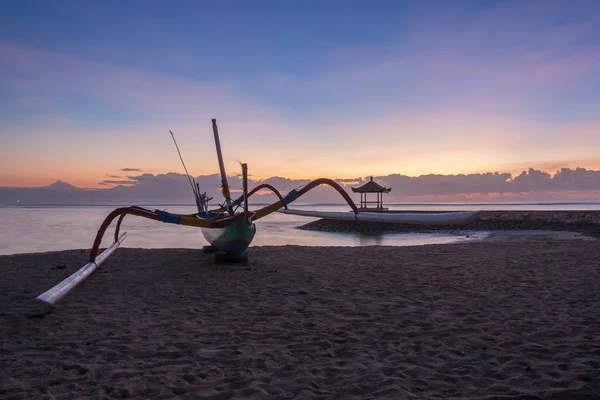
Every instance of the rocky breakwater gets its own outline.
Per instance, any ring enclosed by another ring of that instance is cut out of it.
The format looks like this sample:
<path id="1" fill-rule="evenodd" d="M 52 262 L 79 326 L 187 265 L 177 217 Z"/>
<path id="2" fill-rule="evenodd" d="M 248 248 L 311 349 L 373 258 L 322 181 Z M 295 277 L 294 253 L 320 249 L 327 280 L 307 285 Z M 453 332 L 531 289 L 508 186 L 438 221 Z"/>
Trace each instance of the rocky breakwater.
<path id="1" fill-rule="evenodd" d="M 340 232 L 382 233 L 387 232 L 426 232 L 468 230 L 481 231 L 510 230 L 545 230 L 578 232 L 584 235 L 600 238 L 600 211 L 482 211 L 476 218 L 467 224 L 461 226 L 397 224 L 355 221 L 345 221 L 322 219 L 300 226 L 299 229 L 317 231 Z"/>

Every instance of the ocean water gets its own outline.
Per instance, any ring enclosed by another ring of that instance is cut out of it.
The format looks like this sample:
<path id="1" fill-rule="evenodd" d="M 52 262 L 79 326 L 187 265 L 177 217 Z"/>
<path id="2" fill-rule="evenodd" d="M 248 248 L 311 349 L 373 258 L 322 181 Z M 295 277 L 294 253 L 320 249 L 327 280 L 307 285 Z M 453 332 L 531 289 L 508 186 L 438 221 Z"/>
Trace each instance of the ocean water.
<path id="1" fill-rule="evenodd" d="M 22 206 L 18 207 L 0 207 L 0 255 L 90 248 L 100 225 L 104 219 L 116 206 Z M 463 230 L 435 233 L 394 233 L 376 234 L 313 232 L 295 228 L 317 219 L 305 217 L 273 213 L 257 222 L 257 233 L 252 245 L 360 246 L 383 245 L 406 246 L 479 240 L 487 236 L 489 232 Z M 121 247 L 150 248 L 200 248 L 207 244 L 199 228 L 161 223 L 134 216 L 126 216 L 121 229 L 130 233 Z M 480 210 L 600 210 L 600 203 L 463 204 L 391 204 L 385 205 L 394 210 L 445 211 Z M 325 211 L 348 211 L 348 205 L 293 205 L 299 209 L 313 209 Z M 195 207 L 160 205 L 152 207 L 177 213 L 195 213 Z M 110 244 L 114 230 L 110 226 L 105 235 L 103 246 Z"/>

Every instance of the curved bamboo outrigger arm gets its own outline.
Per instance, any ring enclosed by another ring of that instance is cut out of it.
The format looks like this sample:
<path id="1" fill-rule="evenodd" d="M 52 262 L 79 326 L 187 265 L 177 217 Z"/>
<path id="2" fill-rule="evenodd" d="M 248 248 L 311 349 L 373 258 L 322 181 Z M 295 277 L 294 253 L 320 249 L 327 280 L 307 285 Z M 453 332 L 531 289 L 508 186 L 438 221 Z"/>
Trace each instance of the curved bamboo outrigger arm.
<path id="1" fill-rule="evenodd" d="M 358 213 L 359 211 L 356 205 L 352 199 L 348 194 L 338 183 L 331 179 L 327 178 L 320 178 L 315 180 L 314 180 L 308 184 L 298 192 L 297 197 L 301 196 L 310 190 L 320 185 L 325 184 L 330 186 L 334 188 L 346 201 L 348 205 L 349 205 L 353 212 Z"/>
<path id="2" fill-rule="evenodd" d="M 272 191 L 281 201 L 283 198 L 279 191 L 276 188 L 269 184 L 264 183 L 257 186 L 248 193 L 248 198 L 257 192 L 262 189 L 268 189 Z M 236 205 L 242 204 L 241 203 L 245 200 L 243 195 L 241 197 L 235 200 Z"/>
<path id="3" fill-rule="evenodd" d="M 254 220 L 262 218 L 274 212 L 283 207 L 287 209 L 287 205 L 291 203 L 309 191 L 316 187 L 324 184 L 333 187 L 346 201 L 355 214 L 359 213 L 357 206 L 345 190 L 337 183 L 331 179 L 327 178 L 320 178 L 312 181 L 298 191 L 294 189 L 291 191 L 283 198 L 279 201 L 255 211 Z"/>
<path id="4" fill-rule="evenodd" d="M 257 186 L 249 192 L 247 197 L 249 198 L 258 191 L 262 189 L 268 189 L 272 191 L 282 202 L 283 198 L 281 194 L 276 188 L 269 184 L 264 183 Z M 233 206 L 239 206 L 245 201 L 244 194 L 237 199 L 232 202 Z M 221 207 L 217 209 L 211 210 L 211 212 L 222 212 L 226 211 L 226 207 Z M 287 204 L 283 207 L 287 209 Z"/>

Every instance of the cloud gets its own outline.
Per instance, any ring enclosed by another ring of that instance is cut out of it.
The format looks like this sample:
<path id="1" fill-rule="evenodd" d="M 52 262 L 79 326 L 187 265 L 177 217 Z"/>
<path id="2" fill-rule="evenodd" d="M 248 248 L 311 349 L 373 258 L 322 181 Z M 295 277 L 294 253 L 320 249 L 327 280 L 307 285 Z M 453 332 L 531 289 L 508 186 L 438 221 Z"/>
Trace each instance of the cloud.
<path id="1" fill-rule="evenodd" d="M 47 51 L 0 39 L 0 83 L 4 86 L 33 98 L 41 98 L 52 96 L 55 100 L 53 104 L 56 112 L 69 111 L 71 99 L 84 100 L 83 103 L 94 108 L 96 112 L 105 112 L 118 113 L 122 118 L 128 116 L 142 116 L 155 121 L 155 115 L 150 115 L 154 110 L 194 121 L 198 110 L 221 110 L 221 115 L 227 115 L 228 120 L 239 120 L 251 116 L 266 115 L 269 111 L 255 102 L 243 100 L 232 84 L 225 82 L 217 83 L 193 79 L 186 79 L 156 72 L 118 66 L 103 62 L 91 61 L 66 54 Z"/>
<path id="2" fill-rule="evenodd" d="M 138 181 L 132 180 L 104 180 L 98 183 L 100 185 L 132 185 L 138 183 Z"/>
<path id="3" fill-rule="evenodd" d="M 392 187 L 394 192 L 400 196 L 424 196 L 431 195 L 435 196 L 467 194 L 514 193 L 543 193 L 577 191 L 600 191 L 600 172 L 581 168 L 574 169 L 564 168 L 553 175 L 545 172 L 531 168 L 516 176 L 509 173 L 490 172 L 481 174 L 437 175 L 425 175 L 417 177 L 410 177 L 399 175 L 393 175 L 374 178 L 379 180 L 388 187 Z"/>
<path id="4" fill-rule="evenodd" d="M 133 180 L 140 183 L 145 182 L 164 182 L 179 181 L 183 179 L 187 180 L 186 175 L 178 173 L 170 172 L 171 173 L 161 174 L 155 175 L 150 173 L 146 173 L 139 175 L 128 175 L 127 178 Z"/>
<path id="5" fill-rule="evenodd" d="M 584 168 L 563 168 L 552 174 L 531 168 L 518 174 L 493 172 L 470 174 L 444 175 L 434 174 L 411 176 L 396 174 L 374 177 L 375 181 L 393 190 L 384 196 L 384 202 L 445 201 L 473 202 L 478 201 L 547 201 L 600 200 L 600 170 L 588 170 Z M 71 202 L 78 204 L 193 204 L 193 195 L 186 176 L 178 173 L 157 174 L 146 174 L 120 179 L 102 181 L 101 186 L 120 185 L 111 188 L 92 190 L 77 189 L 69 186 L 69 190 L 55 190 L 50 194 L 43 188 L 1 188 L 0 193 L 0 203 L 12 204 L 18 198 L 24 203 L 36 202 L 45 204 L 52 203 L 52 199 L 60 198 L 61 205 Z M 343 199 L 335 190 L 327 186 L 319 186 L 300 198 L 297 203 L 343 203 Z M 273 177 L 265 180 L 249 180 L 250 189 L 262 183 L 270 183 L 283 194 L 305 185 L 309 181 L 279 177 Z M 195 176 L 201 190 L 218 201 L 222 199 L 219 174 Z M 278 199 L 269 191 L 264 189 L 251 198 L 251 204 L 270 203 Z M 346 178 L 338 181 L 356 202 L 358 197 L 349 190 L 365 182 L 359 179 L 350 183 Z M 234 197 L 241 193 L 241 179 L 233 177 L 228 181 Z M 37 194 L 36 190 L 45 191 Z"/>
<path id="6" fill-rule="evenodd" d="M 125 172 L 144 172 L 140 169 L 136 168 L 123 168 L 121 169 L 120 170 L 120 171 Z"/>
<path id="7" fill-rule="evenodd" d="M 137 176 L 123 175 L 116 175 L 106 174 L 110 179 L 99 181 L 98 185 L 106 186 L 119 185 L 132 185 L 140 183 L 143 178 L 145 174 Z M 118 170 L 121 172 L 142 172 L 142 170 L 138 168 L 122 168 Z"/>
<path id="8" fill-rule="evenodd" d="M 515 176 L 510 173 L 491 172 L 483 173 L 450 175 L 430 174 L 413 177 L 397 174 L 382 176 L 375 176 L 374 179 L 384 186 L 392 188 L 392 192 L 385 197 L 400 200 L 409 197 L 461 195 L 466 194 L 517 193 L 543 193 L 577 191 L 600 191 L 600 171 L 588 170 L 584 168 L 564 168 L 552 174 L 531 168 Z M 132 188 L 141 187 L 157 194 L 177 188 L 187 197 L 189 185 L 185 175 L 176 173 L 158 175 L 148 174 L 129 176 L 128 184 L 133 184 Z M 251 188 L 262 183 L 268 183 L 284 193 L 308 184 L 309 180 L 301 180 L 282 177 L 272 177 L 267 179 L 259 180 L 248 179 Z M 220 196 L 220 178 L 218 174 L 195 177 L 203 191 L 207 191 L 211 196 Z M 314 201 L 335 201 L 337 194 L 327 187 L 321 187 L 313 193 L 319 194 L 307 196 Z M 365 182 L 361 177 L 353 179 L 336 179 L 348 192 L 350 186 L 356 187 Z M 238 176 L 229 179 L 230 188 L 235 191 L 241 187 L 241 181 Z M 271 197 L 269 192 L 264 192 Z"/>

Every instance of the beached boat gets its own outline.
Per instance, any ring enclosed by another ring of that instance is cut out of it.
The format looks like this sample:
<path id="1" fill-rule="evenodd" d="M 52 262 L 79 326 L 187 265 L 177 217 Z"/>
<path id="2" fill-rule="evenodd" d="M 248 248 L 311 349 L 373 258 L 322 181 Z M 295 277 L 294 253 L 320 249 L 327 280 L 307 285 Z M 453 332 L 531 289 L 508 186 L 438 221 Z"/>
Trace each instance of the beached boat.
<path id="1" fill-rule="evenodd" d="M 172 132 L 171 134 L 193 192 L 198 212 L 193 214 L 177 214 L 157 209 L 153 210 L 137 206 L 123 207 L 113 210 L 105 219 L 98 230 L 90 254 L 90 261 L 79 270 L 35 299 L 45 306 L 40 308 L 44 314 L 71 290 L 85 279 L 117 249 L 126 237 L 127 233 L 120 234 L 120 228 L 126 215 L 133 215 L 166 223 L 199 227 L 210 246 L 204 250 L 217 252 L 217 257 L 232 260 L 243 258 L 243 254 L 251 243 L 256 233 L 255 221 L 281 209 L 287 214 L 330 219 L 411 224 L 422 224 L 455 225 L 467 223 L 477 215 L 479 211 L 469 212 L 439 213 L 426 214 L 420 213 L 383 213 L 361 212 L 345 190 L 333 180 L 326 178 L 316 179 L 300 188 L 289 191 L 284 197 L 273 185 L 260 184 L 249 192 L 248 187 L 248 170 L 246 164 L 241 164 L 243 193 L 238 199 L 232 201 L 223 160 L 216 120 L 212 119 L 212 125 L 221 179 L 221 186 L 224 202 L 218 209 L 209 210 L 209 198 L 206 193 L 201 193 L 199 185 L 190 177 Z M 351 212 L 333 212 L 290 210 L 287 206 L 314 188 L 321 185 L 329 185 L 341 195 L 350 207 Z M 249 210 L 248 199 L 255 193 L 263 189 L 271 190 L 280 200 L 254 211 Z M 107 228 L 116 220 L 114 241 L 103 253 L 99 254 L 100 245 Z M 243 207 L 241 211 L 237 211 L 238 207 Z"/>

